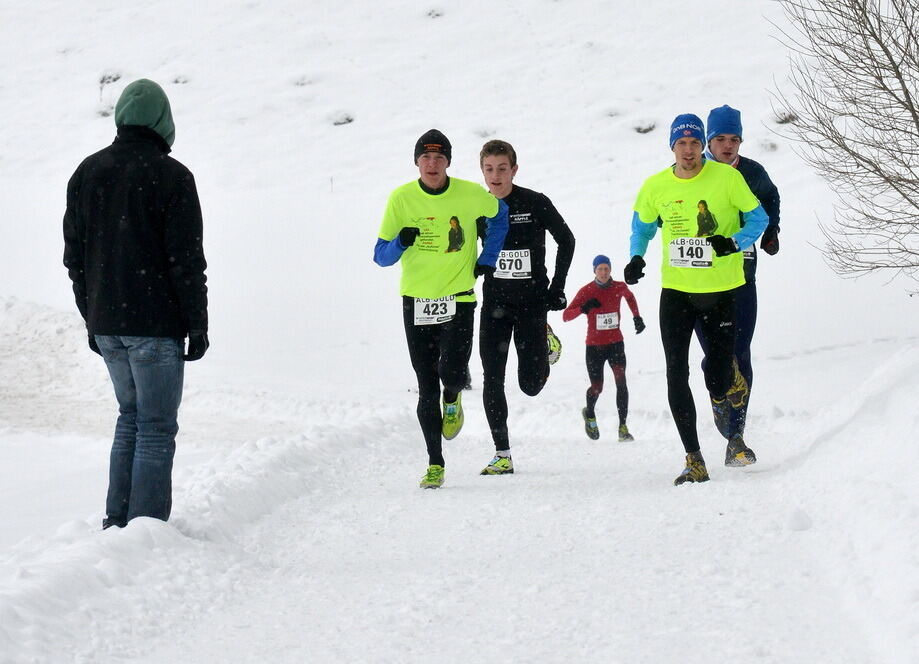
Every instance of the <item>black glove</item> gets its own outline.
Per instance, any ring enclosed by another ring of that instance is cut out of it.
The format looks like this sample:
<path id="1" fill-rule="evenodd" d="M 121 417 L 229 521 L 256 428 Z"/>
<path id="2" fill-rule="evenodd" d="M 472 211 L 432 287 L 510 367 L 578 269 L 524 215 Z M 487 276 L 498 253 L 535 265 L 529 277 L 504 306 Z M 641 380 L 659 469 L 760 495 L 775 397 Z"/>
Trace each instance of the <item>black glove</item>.
<path id="1" fill-rule="evenodd" d="M 714 235 L 706 238 L 706 240 L 712 247 L 717 256 L 722 257 L 737 252 L 739 248 L 736 242 L 732 238 L 719 235 Z"/>
<path id="2" fill-rule="evenodd" d="M 474 269 L 474 276 L 476 277 L 480 276 L 487 275 L 493 276 L 496 270 L 495 266 L 491 266 L 477 263 Z"/>
<path id="3" fill-rule="evenodd" d="M 630 261 L 626 266 L 623 273 L 625 282 L 630 285 L 634 285 L 644 276 L 643 269 L 646 265 L 642 257 L 637 255 L 632 257 Z"/>
<path id="4" fill-rule="evenodd" d="M 775 226 L 768 226 L 762 235 L 760 248 L 768 254 L 773 255 L 777 254 L 779 250 L 779 240 L 778 236 L 779 232 L 779 228 Z"/>
<path id="5" fill-rule="evenodd" d="M 399 233 L 399 240 L 404 249 L 414 244 L 416 237 L 420 235 L 420 229 L 416 227 L 403 227 Z"/>
<path id="6" fill-rule="evenodd" d="M 94 335 L 88 333 L 88 344 L 90 349 L 101 356 L 102 355 L 94 336 Z"/>
<path id="7" fill-rule="evenodd" d="M 187 353 L 182 357 L 186 361 L 196 361 L 203 357 L 209 346 L 209 340 L 206 332 L 198 331 L 190 331 L 188 334 L 188 344 Z"/>
<path id="8" fill-rule="evenodd" d="M 602 305 L 597 298 L 591 298 L 583 303 L 580 308 L 582 313 L 586 315 L 591 309 L 598 308 Z"/>
<path id="9" fill-rule="evenodd" d="M 634 316 L 633 319 L 635 327 L 636 334 L 639 334 L 645 330 L 646 326 L 641 316 Z"/>
<path id="10" fill-rule="evenodd" d="M 547 292 L 546 297 L 546 302 L 547 310 L 552 311 L 557 311 L 565 309 L 567 306 L 567 299 L 563 290 L 550 288 Z"/>

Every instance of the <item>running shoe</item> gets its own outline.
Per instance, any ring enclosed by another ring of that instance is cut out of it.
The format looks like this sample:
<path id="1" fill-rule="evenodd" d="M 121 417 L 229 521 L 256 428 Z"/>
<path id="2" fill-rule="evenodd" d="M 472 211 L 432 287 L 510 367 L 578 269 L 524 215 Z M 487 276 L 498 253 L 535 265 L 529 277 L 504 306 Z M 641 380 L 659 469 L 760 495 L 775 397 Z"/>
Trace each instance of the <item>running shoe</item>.
<path id="1" fill-rule="evenodd" d="M 618 438 L 619 442 L 625 442 L 634 441 L 634 438 L 629 431 L 627 425 L 623 424 L 619 426 L 618 433 Z"/>
<path id="2" fill-rule="evenodd" d="M 546 326 L 548 353 L 548 359 L 549 365 L 553 365 L 560 359 L 562 351 L 562 345 L 560 340 L 554 333 L 550 325 L 547 322 Z"/>
<path id="3" fill-rule="evenodd" d="M 739 467 L 751 465 L 757 462 L 755 454 L 751 449 L 747 447 L 741 434 L 735 434 L 729 441 L 726 449 L 725 466 L 732 467 Z"/>
<path id="4" fill-rule="evenodd" d="M 444 482 L 444 467 L 439 465 L 430 465 L 427 470 L 419 485 L 421 488 L 430 489 L 436 489 L 441 487 Z"/>
<path id="5" fill-rule="evenodd" d="M 582 416 L 584 420 L 586 434 L 590 439 L 595 440 L 599 439 L 600 435 L 596 418 L 594 417 L 589 417 L 587 413 L 587 409 L 586 407 L 582 409 Z"/>
<path id="6" fill-rule="evenodd" d="M 443 402 L 442 431 L 443 437 L 448 440 L 455 438 L 460 432 L 464 423 L 464 415 L 462 405 L 461 392 L 454 403 Z"/>
<path id="7" fill-rule="evenodd" d="M 485 468 L 481 471 L 480 475 L 496 475 L 513 474 L 514 472 L 513 462 L 510 456 L 498 456 L 496 455 Z"/>
<path id="8" fill-rule="evenodd" d="M 679 476 L 674 481 L 674 485 L 677 486 L 687 482 L 704 482 L 710 480 L 701 452 L 695 452 L 686 454 L 686 466 Z"/>

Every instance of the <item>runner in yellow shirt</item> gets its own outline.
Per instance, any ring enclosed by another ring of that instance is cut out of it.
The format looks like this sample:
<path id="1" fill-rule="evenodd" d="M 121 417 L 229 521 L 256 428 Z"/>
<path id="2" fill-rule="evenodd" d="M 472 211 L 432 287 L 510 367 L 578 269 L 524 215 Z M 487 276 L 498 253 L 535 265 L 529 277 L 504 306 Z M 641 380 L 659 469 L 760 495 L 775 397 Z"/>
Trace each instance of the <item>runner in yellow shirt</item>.
<path id="1" fill-rule="evenodd" d="M 644 274 L 644 254 L 660 223 L 662 231 L 660 326 L 666 361 L 669 405 L 686 453 L 686 466 L 674 483 L 707 481 L 709 477 L 700 448 L 696 426 L 696 411 L 689 383 L 689 345 L 696 325 L 707 342 L 705 377 L 718 430 L 727 438 L 731 409 L 742 408 L 748 394 L 746 382 L 733 361 L 735 334 L 735 290 L 745 283 L 742 251 L 754 243 L 768 224 L 768 217 L 739 172 L 729 166 L 703 158 L 704 132 L 702 120 L 692 114 L 677 115 L 671 126 L 670 145 L 676 164 L 646 179 L 634 205 L 630 250 L 632 257 L 624 272 L 626 284 L 635 284 Z M 755 462 L 755 454 L 746 447 L 736 452 L 750 463 Z M 742 213 L 745 226 L 739 227 Z"/>
<path id="2" fill-rule="evenodd" d="M 383 267 L 400 262 L 402 269 L 400 288 L 403 302 L 403 318 L 409 352 L 419 389 L 417 413 L 429 456 L 429 466 L 420 484 L 421 488 L 438 488 L 443 484 L 445 463 L 442 451 L 442 438 L 452 439 L 459 433 L 464 421 L 461 398 L 472 348 L 476 277 L 493 272 L 508 229 L 507 206 L 476 183 L 449 177 L 446 172 L 451 160 L 452 148 L 448 139 L 439 130 L 431 129 L 419 138 L 415 145 L 414 156 L 420 177 L 395 189 L 387 202 L 374 253 L 374 261 Z M 477 249 L 477 219 L 485 217 L 486 230 L 482 254 Z M 443 387 L 443 413 L 441 409 L 441 383 Z"/>

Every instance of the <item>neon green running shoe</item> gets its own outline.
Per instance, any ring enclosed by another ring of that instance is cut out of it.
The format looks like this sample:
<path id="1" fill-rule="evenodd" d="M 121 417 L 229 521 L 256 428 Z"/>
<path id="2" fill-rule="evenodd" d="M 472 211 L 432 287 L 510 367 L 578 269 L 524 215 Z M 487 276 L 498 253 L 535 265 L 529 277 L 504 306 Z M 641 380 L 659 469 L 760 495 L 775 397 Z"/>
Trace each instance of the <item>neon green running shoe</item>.
<path id="1" fill-rule="evenodd" d="M 427 470 L 419 485 L 421 488 L 428 489 L 436 489 L 441 487 L 444 482 L 444 474 L 445 470 L 443 466 L 437 465 L 430 465 Z"/>
<path id="2" fill-rule="evenodd" d="M 461 392 L 454 403 L 443 402 L 442 430 L 442 434 L 445 439 L 450 440 L 456 437 L 460 432 L 464 423 L 464 415 L 462 405 Z"/>
<path id="3" fill-rule="evenodd" d="M 596 418 L 594 417 L 589 417 L 587 413 L 587 409 L 586 407 L 582 409 L 582 416 L 584 420 L 585 428 L 585 432 L 590 439 L 595 440 L 599 439 L 600 434 Z"/>
<path id="4" fill-rule="evenodd" d="M 618 427 L 618 438 L 619 442 L 625 442 L 634 441 L 634 437 L 632 435 L 629 431 L 627 425 L 623 424 Z"/>
<path id="5" fill-rule="evenodd" d="M 486 467 L 481 471 L 480 475 L 495 475 L 514 474 L 514 469 L 512 460 L 510 456 L 504 457 L 496 455 Z"/>
<path id="6" fill-rule="evenodd" d="M 548 352 L 548 361 L 549 365 L 553 365 L 560 359 L 562 351 L 562 345 L 560 340 L 554 333 L 550 325 L 547 323 L 546 327 Z"/>

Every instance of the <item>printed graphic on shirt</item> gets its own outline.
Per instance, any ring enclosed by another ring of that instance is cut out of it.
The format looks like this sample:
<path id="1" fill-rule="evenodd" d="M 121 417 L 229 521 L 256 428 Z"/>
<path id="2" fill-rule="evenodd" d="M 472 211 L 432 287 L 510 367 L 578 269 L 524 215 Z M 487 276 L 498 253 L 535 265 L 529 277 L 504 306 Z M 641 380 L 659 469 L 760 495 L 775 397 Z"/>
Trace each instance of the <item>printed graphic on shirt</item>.
<path id="1" fill-rule="evenodd" d="M 514 224 L 529 223 L 533 222 L 532 214 L 529 212 L 520 212 L 518 213 L 513 213 L 509 214 L 509 222 L 512 226 Z"/>
<path id="2" fill-rule="evenodd" d="M 698 225 L 697 230 L 696 237 L 704 237 L 716 234 L 718 226 L 716 221 L 705 200 L 700 200 L 697 205 L 698 209 L 697 220 Z"/>
<path id="3" fill-rule="evenodd" d="M 464 242 L 464 233 L 457 216 L 451 216 L 449 223 L 450 224 L 450 228 L 448 232 L 448 246 L 445 253 L 457 252 L 462 249 Z"/>

